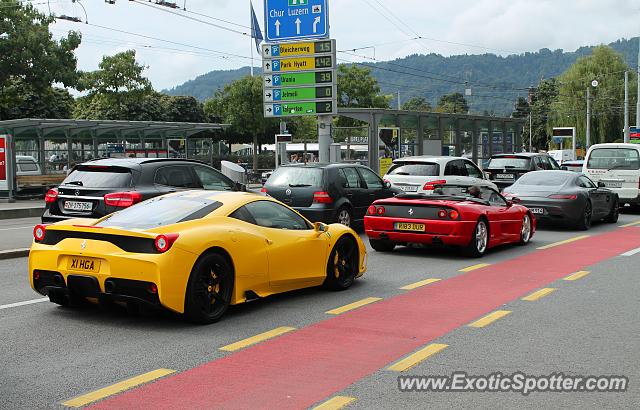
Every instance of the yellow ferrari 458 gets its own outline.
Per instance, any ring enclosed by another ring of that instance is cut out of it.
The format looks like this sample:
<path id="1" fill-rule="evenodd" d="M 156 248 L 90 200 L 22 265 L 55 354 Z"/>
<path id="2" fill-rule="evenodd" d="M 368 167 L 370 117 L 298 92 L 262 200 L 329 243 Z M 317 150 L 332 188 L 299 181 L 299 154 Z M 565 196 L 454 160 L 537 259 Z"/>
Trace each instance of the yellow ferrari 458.
<path id="1" fill-rule="evenodd" d="M 311 223 L 292 209 L 273 199 L 249 193 L 198 191 L 187 191 L 154 198 L 98 220 L 90 219 L 73 219 L 51 225 L 37 225 L 34 229 L 34 238 L 29 257 L 29 275 L 32 288 L 60 305 L 75 305 L 86 301 L 111 302 L 160 306 L 182 314 L 189 320 L 199 323 L 211 323 L 220 319 L 229 306 L 278 293 L 321 285 L 334 290 L 346 289 L 366 271 L 366 250 L 358 235 L 349 228 L 338 224 Z"/>

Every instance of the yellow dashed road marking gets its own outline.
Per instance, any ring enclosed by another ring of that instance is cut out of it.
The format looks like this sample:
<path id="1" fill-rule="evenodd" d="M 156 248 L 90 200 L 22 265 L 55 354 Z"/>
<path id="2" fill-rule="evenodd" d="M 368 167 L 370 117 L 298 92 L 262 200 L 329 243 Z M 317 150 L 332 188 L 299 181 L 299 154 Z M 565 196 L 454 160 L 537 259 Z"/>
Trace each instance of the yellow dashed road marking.
<path id="1" fill-rule="evenodd" d="M 434 278 L 430 278 L 425 280 L 424 280 L 411 284 L 404 286 L 399 289 L 404 290 L 409 290 L 416 289 L 416 288 L 424 286 L 440 281 L 441 279 Z"/>
<path id="2" fill-rule="evenodd" d="M 425 347 L 412 354 L 388 367 L 388 370 L 393 371 L 402 372 L 407 370 L 411 368 L 435 354 L 436 354 L 448 347 L 448 344 L 430 344 Z"/>
<path id="3" fill-rule="evenodd" d="M 639 225 L 640 225 L 640 220 L 638 221 L 637 221 L 623 225 L 620 226 L 621 228 L 634 226 Z"/>
<path id="4" fill-rule="evenodd" d="M 356 309 L 363 306 L 382 300 L 382 298 L 376 297 L 369 297 L 344 306 L 333 309 L 326 312 L 324 312 L 328 314 L 337 315 L 352 310 Z"/>
<path id="5" fill-rule="evenodd" d="M 563 280 L 568 281 L 575 281 L 584 277 L 591 273 L 589 272 L 591 271 L 581 271 L 577 272 L 564 278 Z"/>
<path id="6" fill-rule="evenodd" d="M 498 310 L 489 314 L 474 322 L 468 325 L 470 327 L 481 328 L 486 326 L 490 324 L 511 313 L 511 311 L 502 310 Z"/>
<path id="7" fill-rule="evenodd" d="M 297 329 L 293 327 L 280 327 L 251 337 L 250 337 L 228 345 L 222 347 L 218 350 L 229 351 L 236 351 L 261 342 L 279 336 L 283 334 Z"/>
<path id="8" fill-rule="evenodd" d="M 356 400 L 356 398 L 345 396 L 336 396 L 313 408 L 313 410 L 336 410 L 341 409 L 345 407 Z"/>
<path id="9" fill-rule="evenodd" d="M 536 301 L 548 295 L 556 290 L 555 288 L 543 288 L 521 299 L 524 301 Z"/>
<path id="10" fill-rule="evenodd" d="M 77 397 L 66 401 L 62 403 L 63 406 L 72 407 L 81 407 L 91 403 L 105 398 L 132 388 L 168 375 L 174 373 L 176 370 L 162 369 L 159 369 L 125 380 L 104 388 Z"/>
<path id="11" fill-rule="evenodd" d="M 490 266 L 490 264 L 486 263 L 481 263 L 479 264 L 478 264 L 464 268 L 459 270 L 461 272 L 468 272 Z"/>
<path id="12" fill-rule="evenodd" d="M 569 239 L 553 243 L 545 246 L 539 247 L 536 249 L 541 250 L 542 250 L 551 248 L 570 243 L 580 240 L 585 239 L 591 237 L 588 235 L 582 235 L 580 236 L 574 237 Z"/>

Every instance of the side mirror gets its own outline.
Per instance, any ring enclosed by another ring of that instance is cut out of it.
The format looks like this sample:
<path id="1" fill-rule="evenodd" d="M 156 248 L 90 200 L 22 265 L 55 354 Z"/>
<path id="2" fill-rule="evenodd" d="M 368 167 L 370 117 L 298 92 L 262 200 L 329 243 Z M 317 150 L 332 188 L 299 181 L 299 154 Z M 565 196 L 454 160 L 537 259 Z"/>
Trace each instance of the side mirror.
<path id="1" fill-rule="evenodd" d="M 321 222 L 317 222 L 315 223 L 314 224 L 314 228 L 316 232 L 320 234 L 323 233 L 327 232 L 329 230 L 329 226 L 328 225 Z"/>
<path id="2" fill-rule="evenodd" d="M 598 181 L 597 185 L 599 189 L 600 188 L 605 188 L 606 186 L 606 184 L 604 182 Z"/>
<path id="3" fill-rule="evenodd" d="M 392 186 L 391 182 L 387 181 L 384 181 L 384 188 L 386 189 L 390 189 Z"/>

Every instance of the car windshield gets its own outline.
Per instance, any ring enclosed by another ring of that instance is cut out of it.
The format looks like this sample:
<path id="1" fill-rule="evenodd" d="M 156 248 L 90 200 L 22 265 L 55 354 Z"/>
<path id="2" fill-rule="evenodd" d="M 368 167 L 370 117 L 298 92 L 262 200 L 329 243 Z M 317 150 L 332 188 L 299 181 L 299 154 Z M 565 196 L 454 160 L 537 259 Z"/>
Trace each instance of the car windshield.
<path id="1" fill-rule="evenodd" d="M 144 230 L 202 218 L 221 206 L 223 204 L 211 199 L 212 192 L 205 192 L 206 197 L 201 197 L 185 194 L 178 196 L 163 196 L 154 198 L 115 213 L 100 222 L 95 226 L 131 229 L 140 229 Z"/>
<path id="2" fill-rule="evenodd" d="M 409 193 L 401 194 L 397 195 L 398 198 L 413 199 L 445 200 L 464 201 L 470 200 L 483 203 L 487 202 L 492 194 L 498 194 L 493 191 L 485 187 L 475 187 L 475 189 L 467 185 L 457 185 L 450 184 L 446 185 L 437 185 L 434 190 L 432 195 Z"/>
<path id="3" fill-rule="evenodd" d="M 636 170 L 640 169 L 640 157 L 638 150 L 627 148 L 596 148 L 591 153 L 588 161 L 587 168 L 596 169 L 604 169 L 608 170 L 617 169 Z"/>
<path id="4" fill-rule="evenodd" d="M 272 186 L 289 186 L 294 187 L 298 186 L 309 187 L 322 187 L 322 180 L 323 170 L 319 168 L 299 167 L 281 167 L 274 171 L 267 183 Z"/>
<path id="5" fill-rule="evenodd" d="M 565 184 L 568 180 L 574 177 L 573 175 L 563 173 L 547 172 L 535 172 L 531 173 L 528 173 L 522 176 L 516 183 L 522 186 L 561 186 Z"/>
<path id="6" fill-rule="evenodd" d="M 488 168 L 495 169 L 510 169 L 508 168 L 517 169 L 529 169 L 530 167 L 531 159 L 520 157 L 510 156 L 508 157 L 502 157 L 492 158 L 489 163 Z"/>
<path id="7" fill-rule="evenodd" d="M 390 175 L 398 175 L 421 176 L 439 176 L 439 166 L 437 163 L 417 162 L 400 162 L 392 165 L 387 174 Z"/>
<path id="8" fill-rule="evenodd" d="M 62 185 L 74 185 L 93 188 L 122 188 L 131 186 L 132 175 L 129 169 L 120 167 L 94 166 L 78 166 L 63 181 Z"/>

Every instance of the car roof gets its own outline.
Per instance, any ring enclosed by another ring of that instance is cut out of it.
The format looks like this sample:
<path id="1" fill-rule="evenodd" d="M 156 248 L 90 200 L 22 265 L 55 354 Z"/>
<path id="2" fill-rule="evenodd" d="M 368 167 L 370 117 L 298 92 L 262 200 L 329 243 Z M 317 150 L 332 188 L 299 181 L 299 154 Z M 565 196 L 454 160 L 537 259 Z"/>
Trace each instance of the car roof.
<path id="1" fill-rule="evenodd" d="M 425 155 L 423 156 L 418 156 L 404 157 L 394 160 L 393 163 L 410 162 L 428 162 L 433 163 L 433 162 L 441 164 L 446 163 L 453 160 L 469 160 L 463 157 L 449 156 L 437 156 Z"/>
<path id="2" fill-rule="evenodd" d="M 78 164 L 81 165 L 85 165 L 116 166 L 133 168 L 137 168 L 144 164 L 157 163 L 177 163 L 206 164 L 200 161 L 188 159 L 159 158 L 101 158 Z"/>
<path id="3" fill-rule="evenodd" d="M 288 168 L 292 168 L 296 167 L 301 168 L 317 168 L 321 169 L 330 168 L 355 167 L 366 167 L 360 164 L 342 163 L 320 163 L 310 162 L 312 163 L 300 164 L 289 164 L 283 165 L 280 167 Z"/>
<path id="4" fill-rule="evenodd" d="M 543 153 L 525 152 L 521 152 L 519 153 L 509 153 L 495 154 L 490 157 L 493 158 L 497 158 L 513 156 L 520 157 L 532 157 L 540 155 L 549 156 L 549 154 L 547 153 Z"/>
<path id="5" fill-rule="evenodd" d="M 575 176 L 579 176 L 583 174 L 581 174 L 573 171 L 565 170 L 539 170 L 537 171 L 532 171 L 527 173 L 526 175 L 531 174 L 531 175 L 535 175 L 543 173 L 547 175 L 557 175 L 561 174 Z"/>
<path id="6" fill-rule="evenodd" d="M 601 144 L 595 144 L 590 147 L 590 151 L 591 150 L 598 148 L 629 148 L 633 149 L 640 150 L 640 144 L 622 143 L 603 143 Z"/>

